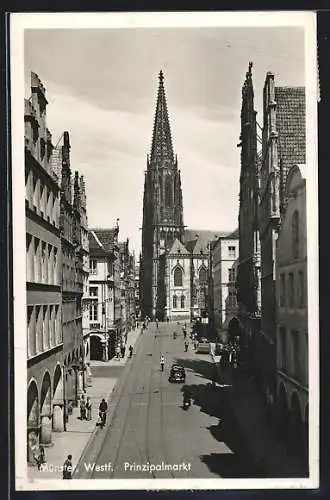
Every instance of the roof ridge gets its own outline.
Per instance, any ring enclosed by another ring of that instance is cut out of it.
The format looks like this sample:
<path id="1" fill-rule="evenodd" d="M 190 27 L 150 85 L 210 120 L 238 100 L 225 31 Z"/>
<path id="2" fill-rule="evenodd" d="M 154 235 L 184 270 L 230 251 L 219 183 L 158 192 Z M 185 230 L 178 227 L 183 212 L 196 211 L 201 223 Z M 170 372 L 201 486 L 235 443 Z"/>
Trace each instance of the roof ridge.
<path id="1" fill-rule="evenodd" d="M 93 235 L 95 239 L 101 248 L 104 249 L 104 247 L 102 243 L 101 243 L 94 230 L 91 230 L 91 232 Z"/>

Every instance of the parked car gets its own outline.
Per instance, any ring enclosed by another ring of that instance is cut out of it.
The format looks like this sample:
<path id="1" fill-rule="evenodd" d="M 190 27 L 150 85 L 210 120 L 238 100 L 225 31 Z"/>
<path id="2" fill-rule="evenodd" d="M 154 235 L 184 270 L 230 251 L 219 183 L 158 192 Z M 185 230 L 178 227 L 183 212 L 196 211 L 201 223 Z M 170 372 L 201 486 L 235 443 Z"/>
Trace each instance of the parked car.
<path id="1" fill-rule="evenodd" d="M 198 343 L 196 351 L 196 353 L 203 353 L 210 354 L 211 350 L 211 346 L 210 342 L 206 339 L 201 339 Z"/>
<path id="2" fill-rule="evenodd" d="M 174 364 L 173 364 L 171 368 L 169 378 L 169 382 L 185 382 L 186 376 L 184 367 L 180 365 Z"/>

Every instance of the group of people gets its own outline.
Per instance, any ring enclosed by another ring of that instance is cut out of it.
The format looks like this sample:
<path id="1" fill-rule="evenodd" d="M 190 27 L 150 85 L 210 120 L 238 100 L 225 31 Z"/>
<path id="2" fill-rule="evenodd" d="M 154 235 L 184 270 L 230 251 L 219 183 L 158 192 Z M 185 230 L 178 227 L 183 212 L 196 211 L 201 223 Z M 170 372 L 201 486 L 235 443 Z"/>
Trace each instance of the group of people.
<path id="1" fill-rule="evenodd" d="M 226 344 L 222 344 L 220 347 L 220 367 L 223 369 L 230 367 L 233 368 L 237 368 L 240 363 L 240 350 L 239 341 L 233 340 Z"/>

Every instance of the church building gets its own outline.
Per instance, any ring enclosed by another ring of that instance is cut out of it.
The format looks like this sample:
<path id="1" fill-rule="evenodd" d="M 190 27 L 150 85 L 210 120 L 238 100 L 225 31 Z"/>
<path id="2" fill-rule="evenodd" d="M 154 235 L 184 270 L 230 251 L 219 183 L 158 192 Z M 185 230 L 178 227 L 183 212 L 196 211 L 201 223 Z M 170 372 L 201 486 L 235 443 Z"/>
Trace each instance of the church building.
<path id="1" fill-rule="evenodd" d="M 145 173 L 143 206 L 142 251 L 140 270 L 141 287 L 140 294 L 141 311 L 142 317 L 147 316 L 161 320 L 191 319 L 208 316 L 209 300 L 209 269 L 211 242 L 229 234 L 224 232 L 189 230 L 183 224 L 183 201 L 180 172 L 177 158 L 173 150 L 170 126 L 165 93 L 163 71 L 159 72 L 159 83 L 150 157 L 147 157 L 147 169 Z"/>

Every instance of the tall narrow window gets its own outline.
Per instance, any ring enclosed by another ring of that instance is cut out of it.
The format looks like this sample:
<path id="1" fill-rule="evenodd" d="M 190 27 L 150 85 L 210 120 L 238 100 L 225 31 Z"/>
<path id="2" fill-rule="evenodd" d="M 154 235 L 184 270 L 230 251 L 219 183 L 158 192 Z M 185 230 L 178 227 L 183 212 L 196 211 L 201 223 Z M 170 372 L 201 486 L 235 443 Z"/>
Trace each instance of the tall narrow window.
<path id="1" fill-rule="evenodd" d="M 32 235 L 31 235 L 27 233 L 26 236 L 26 277 L 27 281 L 31 282 L 34 281 L 34 258 L 33 254 L 34 252 L 33 239 Z"/>
<path id="2" fill-rule="evenodd" d="M 235 283 L 236 275 L 236 269 L 234 268 L 228 270 L 228 279 L 229 283 Z"/>
<path id="3" fill-rule="evenodd" d="M 90 274 L 97 274 L 97 261 L 94 259 L 90 259 Z"/>
<path id="4" fill-rule="evenodd" d="M 42 306 L 38 305 L 36 307 L 36 339 L 37 353 L 39 353 L 43 352 L 43 335 L 42 329 L 43 325 L 43 321 Z"/>
<path id="5" fill-rule="evenodd" d="M 181 309 L 184 309 L 185 307 L 185 297 L 183 294 L 181 297 Z"/>
<path id="6" fill-rule="evenodd" d="M 42 271 L 41 282 L 43 283 L 47 283 L 47 244 L 43 242 L 42 241 L 41 248 L 41 255 Z"/>
<path id="7" fill-rule="evenodd" d="M 38 238 L 34 238 L 34 281 L 39 283 L 40 279 L 40 241 Z"/>
<path id="8" fill-rule="evenodd" d="M 182 275 L 182 271 L 181 268 L 177 267 L 176 267 L 174 271 L 174 286 L 178 287 L 182 286 L 183 279 Z"/>
<path id="9" fill-rule="evenodd" d="M 293 273 L 289 273 L 289 307 L 294 307 L 294 275 Z"/>
<path id="10" fill-rule="evenodd" d="M 176 309 L 177 307 L 177 297 L 175 294 L 173 297 L 173 309 Z"/>
<path id="11" fill-rule="evenodd" d="M 205 267 L 203 266 L 202 266 L 199 271 L 199 284 L 202 285 L 206 285 L 207 283 L 207 271 Z"/>
<path id="12" fill-rule="evenodd" d="M 167 207 L 171 207 L 173 204 L 173 196 L 172 181 L 170 177 L 168 177 L 166 178 L 165 187 L 165 206 Z"/>
<path id="13" fill-rule="evenodd" d="M 299 256 L 299 216 L 298 211 L 295 211 L 292 216 L 292 222 L 291 220 L 292 230 L 292 254 L 294 259 L 297 259 Z"/>
<path id="14" fill-rule="evenodd" d="M 43 342 L 44 348 L 45 350 L 49 349 L 50 345 L 49 338 L 49 325 L 48 306 L 43 305 L 42 310 L 42 328 Z"/>
<path id="15" fill-rule="evenodd" d="M 90 321 L 98 321 L 98 302 L 91 304 L 90 309 Z"/>
<path id="16" fill-rule="evenodd" d="M 36 353 L 36 332 L 35 317 L 34 310 L 33 306 L 27 306 L 27 318 L 28 340 L 28 344 L 27 348 L 28 352 L 28 357 L 34 356 Z"/>

